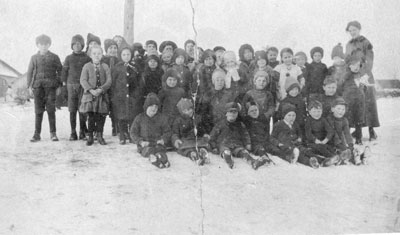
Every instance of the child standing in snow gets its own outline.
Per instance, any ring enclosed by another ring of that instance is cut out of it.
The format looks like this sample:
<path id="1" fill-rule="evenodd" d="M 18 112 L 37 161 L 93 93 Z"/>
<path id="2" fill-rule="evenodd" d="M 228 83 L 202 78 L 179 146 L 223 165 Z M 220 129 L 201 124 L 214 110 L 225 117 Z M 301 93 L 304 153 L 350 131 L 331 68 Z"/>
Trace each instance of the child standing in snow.
<path id="1" fill-rule="evenodd" d="M 157 111 L 160 104 L 157 94 L 151 93 L 146 98 L 143 107 L 144 112 L 136 116 L 130 130 L 130 134 L 132 139 L 137 145 L 138 152 L 144 157 L 148 158 L 152 164 L 159 168 L 168 168 L 170 164 L 167 157 L 165 143 L 170 142 L 171 133 L 171 129 L 165 116 Z"/>
<path id="2" fill-rule="evenodd" d="M 278 64 L 279 66 L 279 60 L 278 62 L 277 58 L 279 51 L 277 48 L 272 46 L 273 47 L 267 47 L 266 54 L 267 52 L 268 64 L 271 68 L 275 68 Z"/>
<path id="3" fill-rule="evenodd" d="M 323 82 L 328 73 L 328 71 L 327 66 L 323 63 L 321 61 L 323 57 L 324 53 L 323 49 L 320 47 L 315 47 L 310 51 L 311 59 L 312 57 L 312 62 L 309 66 L 308 72 L 308 76 L 306 82 L 306 89 L 305 93 L 307 98 L 314 98 L 319 95 L 317 94 L 322 94 L 323 92 L 322 85 L 323 87 Z"/>
<path id="4" fill-rule="evenodd" d="M 69 140 L 73 141 L 78 139 L 78 136 L 76 132 L 76 117 L 79 107 L 80 99 L 82 95 L 83 90 L 80 84 L 80 78 L 83 66 L 87 63 L 91 61 L 90 57 L 86 55 L 86 53 L 82 52 L 83 48 L 85 44 L 84 39 L 81 35 L 76 35 L 72 37 L 71 46 L 73 53 L 67 56 L 64 63 L 61 76 L 63 84 L 67 86 L 68 96 L 68 109 L 70 113 L 70 118 L 71 134 Z M 79 139 L 86 139 L 87 126 L 86 125 L 86 119 L 83 113 L 79 112 L 79 125 L 80 123 Z"/>
<path id="5" fill-rule="evenodd" d="M 339 44 L 335 46 L 332 50 L 332 52 L 331 57 L 334 62 L 332 66 L 328 68 L 328 75 L 332 76 L 336 81 L 337 85 L 337 94 L 340 96 L 344 95 L 343 94 L 343 89 L 344 77 L 346 73 L 346 64 L 344 60 L 344 55 L 343 48 L 340 43 Z"/>
<path id="6" fill-rule="evenodd" d="M 246 92 L 249 90 L 249 85 L 248 78 L 246 75 L 245 71 L 240 70 L 237 62 L 235 53 L 232 51 L 226 51 L 223 56 L 223 67 L 227 74 L 226 73 L 225 82 L 225 88 L 227 89 L 231 89 L 236 97 L 238 97 L 240 101 L 241 100 Z"/>
<path id="7" fill-rule="evenodd" d="M 52 141 L 58 141 L 56 134 L 56 116 L 55 114 L 56 110 L 55 106 L 56 98 L 56 90 L 62 83 L 60 78 L 62 69 L 62 65 L 58 56 L 48 50 L 51 44 L 51 38 L 46 35 L 41 35 L 36 38 L 36 44 L 39 50 L 37 54 L 33 55 L 30 60 L 27 75 L 27 88 L 33 90 L 35 109 L 35 132 L 30 142 L 36 142 L 41 140 L 40 135 L 44 111 L 47 111 L 50 128 L 50 136 Z"/>
<path id="8" fill-rule="evenodd" d="M 153 93 L 158 94 L 162 87 L 162 77 L 164 73 L 161 67 L 161 62 L 158 56 L 153 54 L 152 54 L 147 57 L 145 68 L 145 69 L 142 75 L 143 90 L 143 94 L 145 98 L 149 93 Z"/>
<path id="9" fill-rule="evenodd" d="M 239 50 L 239 54 L 240 62 L 239 69 L 243 71 L 248 75 L 251 73 L 249 72 L 253 69 L 250 67 L 254 66 L 254 50 L 252 46 L 248 44 L 244 44 L 240 46 Z"/>
<path id="10" fill-rule="evenodd" d="M 254 85 L 254 80 L 255 76 L 259 71 L 263 71 L 267 73 L 268 74 L 268 78 L 267 85 L 265 89 L 269 91 L 273 96 L 274 98 L 274 102 L 276 102 L 277 92 L 278 92 L 277 87 L 278 82 L 279 84 L 279 77 L 278 77 L 276 72 L 268 65 L 267 53 L 263 51 L 258 51 L 255 53 L 255 57 L 254 66 L 252 67 L 251 76 L 249 77 L 253 78 L 249 81 L 251 85 Z"/>
<path id="11" fill-rule="evenodd" d="M 197 99 L 195 100 L 201 100 L 203 96 L 205 93 L 210 91 L 213 87 L 212 79 L 212 75 L 217 66 L 215 66 L 216 58 L 215 53 L 211 50 L 206 50 L 201 57 L 199 62 L 201 63 L 196 70 L 193 75 L 193 82 L 191 87 L 192 93 L 196 93 L 197 91 Z"/>
<path id="12" fill-rule="evenodd" d="M 178 73 L 178 83 L 179 87 L 181 87 L 185 90 L 186 96 L 191 96 L 192 90 L 191 92 L 192 80 L 192 75 L 189 69 L 186 65 L 188 58 L 188 56 L 184 49 L 178 48 L 174 50 L 173 58 L 172 59 L 173 63 L 172 68 L 176 70 Z"/>
<path id="13" fill-rule="evenodd" d="M 95 45 L 90 50 L 90 56 L 92 60 L 83 67 L 80 79 L 80 83 L 84 90 L 79 111 L 88 114 L 88 131 L 89 131 L 87 143 L 88 146 L 92 145 L 94 141 L 93 133 L 96 132 L 97 136 L 97 139 L 101 145 L 107 144 L 103 138 L 103 130 L 106 116 L 109 111 L 109 98 L 107 92 L 111 86 L 112 82 L 110 71 L 108 67 L 105 63 L 101 63 L 101 59 L 103 52 L 100 46 Z"/>

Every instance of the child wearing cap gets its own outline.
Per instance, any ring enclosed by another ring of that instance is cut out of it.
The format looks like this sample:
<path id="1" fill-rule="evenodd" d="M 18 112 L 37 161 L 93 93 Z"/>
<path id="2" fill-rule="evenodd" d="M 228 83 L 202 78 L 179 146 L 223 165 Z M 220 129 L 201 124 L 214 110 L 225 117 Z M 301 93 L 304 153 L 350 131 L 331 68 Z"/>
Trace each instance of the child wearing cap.
<path id="1" fill-rule="evenodd" d="M 232 51 L 226 51 L 223 56 L 223 61 L 222 66 L 225 71 L 226 71 L 225 84 L 225 88 L 227 89 L 231 89 L 235 96 L 240 100 L 242 99 L 244 95 L 249 89 L 249 83 L 248 78 L 246 75 L 245 71 L 240 70 L 237 62 L 235 53 Z"/>
<path id="2" fill-rule="evenodd" d="M 189 69 L 186 65 L 188 58 L 188 56 L 184 49 L 179 48 L 175 48 L 173 56 L 172 59 L 173 63 L 172 68 L 176 70 L 178 73 L 178 86 L 182 87 L 185 90 L 186 96 L 191 96 L 192 92 L 191 90 L 192 84 L 192 75 Z"/>
<path id="3" fill-rule="evenodd" d="M 165 73 L 168 69 L 172 68 L 173 64 L 173 59 L 172 61 L 173 53 L 169 51 L 166 51 L 161 54 L 161 66 L 164 72 Z"/>
<path id="4" fill-rule="evenodd" d="M 164 73 L 163 69 L 161 67 L 161 62 L 158 56 L 153 54 L 150 54 L 152 55 L 147 56 L 144 73 L 142 73 L 143 95 L 145 98 L 149 93 L 153 93 L 158 94 L 162 87 L 162 77 Z"/>
<path id="5" fill-rule="evenodd" d="M 336 164 L 340 161 L 339 156 L 335 154 L 335 150 L 327 144 L 334 136 L 334 132 L 332 128 L 324 117 L 322 117 L 322 104 L 316 100 L 312 100 L 308 105 L 308 112 L 310 115 L 306 118 L 305 127 L 306 139 L 307 147 L 311 149 L 314 153 L 322 157 L 317 158 L 320 165 L 325 166 L 330 166 Z"/>
<path id="6" fill-rule="evenodd" d="M 268 47 L 267 45 L 267 50 L 266 50 L 268 61 L 267 61 L 269 66 L 272 68 L 275 68 L 279 63 L 279 61 L 277 59 L 278 53 L 279 55 L 279 50 L 275 47 L 274 46 Z"/>
<path id="7" fill-rule="evenodd" d="M 68 110 L 70 114 L 70 120 L 71 132 L 69 140 L 73 141 L 78 139 L 78 136 L 76 132 L 76 117 L 79 107 L 80 99 L 82 95 L 83 90 L 80 84 L 80 78 L 83 67 L 85 64 L 91 61 L 90 57 L 88 56 L 82 51 L 85 45 L 84 38 L 79 34 L 72 37 L 71 45 L 71 49 L 73 50 L 72 54 L 68 55 L 65 59 L 62 70 L 61 77 L 64 86 L 67 85 L 68 101 Z M 80 126 L 79 135 L 79 139 L 83 139 L 86 140 L 86 131 L 87 133 L 86 118 L 83 113 L 79 112 L 79 122 Z"/>
<path id="8" fill-rule="evenodd" d="M 311 49 L 310 53 L 312 60 L 312 61 L 309 66 L 308 75 L 306 82 L 305 92 L 307 99 L 311 99 L 315 98 L 318 94 L 322 94 L 323 92 L 322 85 L 323 87 L 323 82 L 328 73 L 328 71 L 327 66 L 323 63 L 321 61 L 324 55 L 324 50 L 320 47 L 315 47 Z"/>
<path id="9" fill-rule="evenodd" d="M 103 52 L 102 47 L 95 45 L 89 50 L 92 61 L 84 65 L 80 79 L 80 83 L 84 91 L 81 100 L 79 111 L 88 115 L 88 139 L 86 145 L 91 146 L 94 141 L 94 132 L 97 132 L 97 140 L 102 145 L 107 144 L 103 138 L 103 130 L 106 116 L 109 112 L 109 98 L 107 92 L 111 86 L 112 80 L 109 68 L 105 63 L 101 63 L 101 59 Z"/>
<path id="10" fill-rule="evenodd" d="M 331 112 L 331 108 L 333 103 L 339 96 L 337 93 L 337 80 L 334 78 L 328 75 L 324 80 L 323 87 L 324 92 L 323 94 L 319 94 L 316 99 L 317 100 L 322 103 L 323 107 L 323 111 L 322 116 L 326 118 Z"/>
<path id="11" fill-rule="evenodd" d="M 254 51 L 253 47 L 249 44 L 244 44 L 240 46 L 239 51 L 239 58 L 240 60 L 239 69 L 243 71 L 248 75 L 252 69 L 251 67 L 254 66 Z"/>
<path id="12" fill-rule="evenodd" d="M 121 61 L 115 65 L 111 72 L 112 77 L 111 96 L 112 110 L 118 124 L 119 130 L 119 140 L 122 145 L 126 144 L 126 140 L 131 140 L 129 134 L 129 128 L 136 116 L 143 111 L 142 108 L 142 92 L 140 84 L 140 74 L 136 66 L 131 62 L 132 54 L 131 49 L 126 47 L 120 50 L 121 56 L 120 54 Z"/>
<path id="13" fill-rule="evenodd" d="M 170 164 L 167 157 L 165 144 L 170 141 L 171 133 L 171 129 L 166 117 L 158 111 L 160 103 L 157 95 L 153 93 L 149 93 L 146 98 L 143 107 L 144 112 L 138 115 L 134 120 L 131 127 L 130 132 L 131 137 L 134 143 L 136 143 L 138 152 L 144 157 L 149 159 L 152 164 L 159 168 L 168 168 Z"/>
<path id="14" fill-rule="evenodd" d="M 145 60 L 147 60 L 147 57 L 151 55 L 155 55 L 158 56 L 157 48 L 158 48 L 157 42 L 153 40 L 147 40 L 145 44 L 146 55 L 145 56 Z"/>
<path id="15" fill-rule="evenodd" d="M 200 59 L 200 64 L 196 69 L 193 74 L 193 76 L 191 88 L 192 94 L 196 94 L 197 96 L 196 100 L 198 101 L 202 98 L 205 93 L 213 89 L 212 75 L 217 66 L 215 66 L 216 58 L 215 53 L 211 50 L 206 50 Z"/>
<path id="16" fill-rule="evenodd" d="M 225 161 L 232 170 L 234 163 L 232 157 L 242 158 L 248 162 L 252 167 L 253 169 L 257 169 L 260 165 L 265 163 L 265 160 L 261 159 L 256 160 L 251 156 L 249 152 L 252 148 L 251 143 L 250 136 L 244 124 L 237 120 L 238 114 L 240 110 L 240 105 L 235 102 L 231 102 L 226 104 L 225 109 L 225 119 L 220 121 L 217 125 L 215 125 L 210 134 L 210 144 L 214 154 L 220 154 Z"/>
<path id="17" fill-rule="evenodd" d="M 91 33 L 88 33 L 87 38 L 86 44 L 87 42 L 86 49 L 86 53 L 89 57 L 91 55 L 90 50 L 93 46 L 98 45 L 96 46 L 101 46 L 101 42 L 99 37 Z"/>
<path id="18" fill-rule="evenodd" d="M 282 113 L 283 119 L 274 124 L 270 139 L 271 146 L 270 153 L 279 157 L 286 161 L 290 162 L 292 164 L 296 163 L 297 161 L 305 165 L 311 166 L 313 168 L 319 168 L 318 156 L 308 149 L 302 146 L 302 140 L 300 130 L 298 126 L 295 122 L 296 116 L 296 108 L 294 105 L 286 103 L 287 104 L 282 104 Z"/>
<path id="19" fill-rule="evenodd" d="M 52 141 L 58 141 L 56 134 L 56 116 L 55 114 L 56 110 L 55 106 L 56 98 L 56 90 L 62 83 L 60 76 L 61 76 L 62 66 L 60 59 L 57 55 L 49 51 L 49 48 L 51 44 L 51 38 L 46 35 L 41 35 L 36 38 L 36 45 L 39 49 L 38 53 L 31 57 L 27 73 L 27 88 L 33 90 L 35 109 L 35 132 L 30 142 L 36 142 L 40 140 L 41 129 L 44 111 L 47 111 L 50 128 L 50 137 Z"/>
<path id="20" fill-rule="evenodd" d="M 204 123 L 203 115 L 198 115 L 194 113 L 194 109 L 192 101 L 189 99 L 183 98 L 178 102 L 177 106 L 179 113 L 178 117 L 173 121 L 172 130 L 172 134 L 171 141 L 179 154 L 183 156 L 187 157 L 194 161 L 199 165 L 202 165 L 209 162 L 208 153 L 208 144 L 209 136 L 206 132 L 205 121 Z"/>
<path id="21" fill-rule="evenodd" d="M 344 77 L 346 73 L 347 68 L 346 64 L 344 60 L 344 55 L 343 48 L 339 42 L 332 50 L 331 57 L 333 61 L 333 65 L 332 66 L 328 68 L 328 75 L 329 75 L 335 79 L 337 83 L 337 93 L 340 97 L 343 93 L 343 89 Z"/>
<path id="22" fill-rule="evenodd" d="M 222 68 L 223 66 L 223 56 L 226 51 L 227 50 L 223 47 L 221 46 L 217 46 L 213 48 L 214 54 L 215 52 L 216 59 L 215 64 L 218 68 Z"/>

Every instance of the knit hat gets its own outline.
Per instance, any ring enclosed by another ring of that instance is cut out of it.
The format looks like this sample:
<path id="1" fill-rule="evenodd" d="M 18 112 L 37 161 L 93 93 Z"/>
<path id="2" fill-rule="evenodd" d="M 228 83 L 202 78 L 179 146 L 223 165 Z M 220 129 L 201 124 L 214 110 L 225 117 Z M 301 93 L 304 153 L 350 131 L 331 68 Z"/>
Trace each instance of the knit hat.
<path id="1" fill-rule="evenodd" d="M 161 54 L 164 50 L 166 46 L 172 46 L 172 51 L 174 51 L 177 47 L 177 46 L 174 42 L 170 41 L 163 41 L 160 45 L 159 50 Z"/>
<path id="2" fill-rule="evenodd" d="M 308 58 L 307 57 L 306 53 L 302 51 L 298 52 L 295 54 L 295 57 L 302 56 L 305 60 L 306 62 Z"/>
<path id="3" fill-rule="evenodd" d="M 191 100 L 186 98 L 181 98 L 177 104 L 178 111 L 182 114 L 184 110 L 189 110 L 187 109 L 193 108 L 193 104 Z"/>
<path id="4" fill-rule="evenodd" d="M 148 107 L 154 105 L 158 105 L 158 107 L 160 103 L 159 99 L 155 93 L 149 93 L 147 96 L 143 106 L 144 110 L 146 111 Z"/>
<path id="5" fill-rule="evenodd" d="M 76 34 L 78 35 L 74 35 L 72 38 L 71 43 L 71 49 L 72 49 L 74 44 L 79 42 L 81 45 L 82 49 L 83 49 L 85 45 L 84 39 L 80 34 Z"/>
<path id="6" fill-rule="evenodd" d="M 232 51 L 226 51 L 223 55 L 223 60 L 224 62 L 229 61 L 233 61 L 237 62 L 236 56 L 234 52 Z"/>
<path id="7" fill-rule="evenodd" d="M 315 47 L 313 48 L 312 48 L 310 52 L 311 58 L 313 58 L 313 55 L 317 52 L 319 52 L 323 58 L 324 54 L 324 52 L 323 48 L 319 47 Z"/>
<path id="8" fill-rule="evenodd" d="M 225 112 L 229 112 L 230 111 L 235 110 L 239 112 L 241 109 L 241 107 L 239 103 L 235 102 L 230 102 L 226 104 L 225 107 Z"/>
<path id="9" fill-rule="evenodd" d="M 194 45 L 196 45 L 195 41 L 191 39 L 187 39 L 189 40 L 186 40 L 184 44 L 184 48 L 186 49 L 187 44 L 192 43 Z"/>
<path id="10" fill-rule="evenodd" d="M 217 46 L 213 48 L 213 51 L 216 52 L 220 50 L 226 51 L 227 50 L 223 47 L 221 46 Z"/>
<path id="11" fill-rule="evenodd" d="M 337 56 L 338 57 L 342 58 L 343 59 L 345 58 L 342 45 L 340 44 L 342 43 L 338 43 L 332 50 L 331 57 L 332 59 Z"/>
<path id="12" fill-rule="evenodd" d="M 145 52 L 145 51 L 142 44 L 138 42 L 134 43 L 133 42 L 132 48 L 133 55 L 135 51 L 138 51 L 140 55 L 142 55 L 143 56 Z"/>
<path id="13" fill-rule="evenodd" d="M 49 44 L 51 45 L 51 38 L 48 36 L 44 34 L 41 34 L 43 35 L 39 35 L 38 38 L 37 36 L 35 41 L 37 46 L 37 44 L 40 44 L 44 45 Z"/>
<path id="14" fill-rule="evenodd" d="M 157 43 L 153 40 L 147 40 L 145 44 L 145 46 L 149 46 L 147 45 L 151 44 L 155 45 L 156 50 L 158 47 Z"/>
<path id="15" fill-rule="evenodd" d="M 111 45 L 115 45 L 117 48 L 118 50 L 118 46 L 117 44 L 114 40 L 110 39 L 106 39 L 105 41 L 104 39 L 104 44 L 105 52 L 106 54 L 108 49 Z"/>
<path id="16" fill-rule="evenodd" d="M 341 97 L 337 97 L 339 98 L 336 98 L 334 102 L 333 102 L 331 107 L 334 107 L 338 105 L 347 105 L 347 104 L 343 98 Z"/>
<path id="17" fill-rule="evenodd" d="M 323 106 L 322 103 L 317 100 L 313 99 L 311 100 L 310 101 L 307 107 L 308 111 L 309 111 L 313 108 L 320 109 L 322 109 Z"/>
<path id="18" fill-rule="evenodd" d="M 252 58 L 254 55 L 254 51 L 253 47 L 249 44 L 244 44 L 240 46 L 239 51 L 239 57 L 241 61 L 245 61 L 244 56 L 244 52 L 246 49 L 250 51 L 252 54 Z"/>
<path id="19" fill-rule="evenodd" d="M 282 106 L 282 113 L 281 113 L 283 118 L 290 112 L 296 112 L 296 108 L 293 104 L 287 103 L 283 103 Z"/>
<path id="20" fill-rule="evenodd" d="M 288 92 L 294 88 L 297 87 L 299 90 L 300 92 L 300 85 L 296 78 L 292 77 L 287 77 L 286 80 L 285 84 L 285 88 L 286 92 Z"/>
<path id="21" fill-rule="evenodd" d="M 175 63 L 176 58 L 180 56 L 183 56 L 184 58 L 184 64 L 186 64 L 188 60 L 188 55 L 185 50 L 180 48 L 176 48 L 174 51 L 174 53 L 172 58 L 172 62 Z"/>
<path id="22" fill-rule="evenodd" d="M 261 50 L 262 51 L 256 51 L 255 54 L 255 60 L 257 61 L 261 59 L 263 59 L 267 61 L 268 61 L 267 53 L 265 51 Z"/>
<path id="23" fill-rule="evenodd" d="M 209 49 L 208 49 L 206 50 L 205 50 L 201 57 L 199 62 L 202 63 L 204 63 L 205 59 L 209 57 L 212 57 L 215 63 L 216 59 L 216 57 L 215 52 Z"/>
<path id="24" fill-rule="evenodd" d="M 361 29 L 361 24 L 357 21 L 351 21 L 347 24 L 346 29 L 346 31 L 348 31 L 350 26 L 353 26 L 359 29 L 360 31 Z"/>
<path id="25" fill-rule="evenodd" d="M 94 35 L 95 34 L 89 33 L 88 32 L 87 39 L 87 48 L 91 42 L 94 41 L 98 43 L 98 45 L 101 45 L 101 42 L 99 37 Z"/>

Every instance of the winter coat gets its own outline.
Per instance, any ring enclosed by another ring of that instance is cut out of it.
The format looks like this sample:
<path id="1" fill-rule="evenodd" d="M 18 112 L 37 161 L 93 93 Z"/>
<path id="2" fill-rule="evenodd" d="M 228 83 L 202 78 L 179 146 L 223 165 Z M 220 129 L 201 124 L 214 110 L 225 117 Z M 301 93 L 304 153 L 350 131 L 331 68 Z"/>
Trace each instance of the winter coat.
<path id="1" fill-rule="evenodd" d="M 325 118 L 331 114 L 331 110 L 332 106 L 335 101 L 339 96 L 336 92 L 333 96 L 328 96 L 324 94 L 321 94 L 316 97 L 316 101 L 317 100 L 322 103 L 323 112 L 322 117 L 326 117 Z"/>
<path id="2" fill-rule="evenodd" d="M 112 80 L 110 70 L 106 64 L 102 63 L 99 66 L 100 77 L 98 79 L 96 76 L 95 66 L 91 61 L 83 66 L 80 79 L 80 83 L 84 91 L 81 100 L 81 105 L 79 111 L 84 113 L 89 112 L 95 112 L 105 114 L 109 113 L 109 98 L 107 92 L 112 84 Z M 88 90 L 100 88 L 103 90 L 103 93 L 97 97 L 93 96 Z"/>
<path id="3" fill-rule="evenodd" d="M 297 124 L 295 122 L 290 128 L 289 125 L 283 120 L 281 120 L 274 124 L 272 132 L 270 138 L 270 143 L 274 146 L 279 146 L 277 145 L 282 144 L 287 147 L 291 147 L 295 145 L 297 145 L 297 141 L 300 136 L 300 130 Z"/>
<path id="4" fill-rule="evenodd" d="M 131 127 L 130 131 L 130 135 L 134 143 L 138 144 L 142 141 L 148 141 L 151 145 L 155 145 L 157 141 L 162 139 L 165 143 L 169 143 L 171 135 L 171 129 L 169 124 L 168 126 L 168 121 L 167 117 L 162 114 L 158 112 L 152 117 L 146 116 L 148 115 L 144 112 L 136 116 Z"/>
<path id="5" fill-rule="evenodd" d="M 171 140 L 172 144 L 174 144 L 176 140 L 194 140 L 196 136 L 195 137 L 194 128 L 194 123 L 196 123 L 197 132 L 197 136 L 200 137 L 204 136 L 204 134 L 206 134 L 205 124 L 203 120 L 201 115 L 195 115 L 195 120 L 191 117 L 180 115 L 174 120 L 172 127 L 172 135 Z"/>
<path id="6" fill-rule="evenodd" d="M 161 89 L 158 95 L 160 102 L 160 109 L 163 114 L 170 118 L 175 116 L 178 115 L 178 111 L 176 106 L 180 99 L 185 97 L 185 92 L 183 88 L 177 86 L 173 87 L 170 87 L 166 86 L 165 88 Z"/>
<path id="7" fill-rule="evenodd" d="M 80 84 L 80 78 L 83 67 L 85 64 L 91 61 L 90 57 L 85 54 L 87 53 L 82 52 L 80 53 L 73 53 L 67 56 L 64 62 L 63 68 L 62 69 L 61 78 L 62 82 L 64 82 L 68 84 Z"/>
<path id="8" fill-rule="evenodd" d="M 282 107 L 283 107 L 285 103 L 289 103 L 295 106 L 296 108 L 296 117 L 295 122 L 299 125 L 300 129 L 303 129 L 304 127 L 305 119 L 307 115 L 306 106 L 305 102 L 301 94 L 299 94 L 295 97 L 293 97 L 289 95 L 284 99 L 281 102 L 278 110 L 278 114 L 280 118 L 281 119 L 285 118 L 282 115 Z"/>
<path id="9" fill-rule="evenodd" d="M 209 115 L 210 113 L 213 126 L 219 122 L 221 120 L 225 119 L 225 105 L 230 102 L 233 102 L 236 98 L 233 93 L 232 90 L 228 90 L 224 88 L 222 90 L 218 90 L 218 91 L 214 89 L 205 95 L 201 102 L 202 102 L 202 106 L 208 105 L 209 109 Z"/>
<path id="10" fill-rule="evenodd" d="M 243 70 L 239 69 L 237 69 L 238 74 L 240 78 L 240 80 L 236 81 L 231 80 L 231 86 L 228 90 L 232 90 L 233 94 L 237 97 L 241 97 L 251 88 L 251 84 L 249 81 L 248 75 Z"/>
<path id="11" fill-rule="evenodd" d="M 322 94 L 323 92 L 323 82 L 326 77 L 328 74 L 328 70 L 327 66 L 323 63 L 317 63 L 313 61 L 314 62 L 310 63 L 307 69 L 308 75 L 306 78 L 305 83 L 305 93 L 308 97 L 311 94 Z"/>
<path id="12" fill-rule="evenodd" d="M 142 75 L 143 92 L 143 96 L 146 97 L 149 93 L 153 93 L 158 94 L 162 87 L 162 76 L 164 72 L 163 71 L 161 68 L 157 68 L 156 70 L 145 70 Z"/>
<path id="13" fill-rule="evenodd" d="M 264 146 L 269 142 L 270 130 L 269 121 L 261 115 L 257 118 L 253 118 L 249 116 L 245 116 L 244 123 L 249 133 L 253 150 L 254 148 L 255 150 L 256 146 Z"/>
<path id="14" fill-rule="evenodd" d="M 193 80 L 191 88 L 193 94 L 197 91 L 197 95 L 200 99 L 206 92 L 208 92 L 213 89 L 212 79 L 212 75 L 216 67 L 215 65 L 211 66 L 206 66 L 203 64 L 193 73 L 192 82 Z M 199 80 L 199 84 L 197 84 L 198 82 L 197 81 Z"/>
<path id="15" fill-rule="evenodd" d="M 142 109 L 143 103 L 143 99 L 142 90 L 140 84 L 140 75 L 136 67 L 131 64 L 126 64 L 122 62 L 117 63 L 112 71 L 112 76 L 111 97 L 113 112 L 115 117 L 120 120 L 128 120 L 133 121 L 136 116 L 144 110 Z"/>
<path id="16" fill-rule="evenodd" d="M 340 118 L 337 118 L 332 114 L 327 117 L 327 121 L 334 131 L 334 138 L 330 139 L 332 140 L 327 143 L 334 147 L 338 147 L 340 145 L 346 146 L 353 145 L 353 139 L 350 133 L 348 120 L 344 117 Z"/>
<path id="17" fill-rule="evenodd" d="M 175 64 L 171 67 L 174 69 L 178 72 L 178 86 L 183 88 L 184 89 L 186 94 L 189 95 L 193 94 L 192 93 L 191 89 L 192 83 L 192 75 L 190 72 L 189 68 L 185 65 L 177 65 Z M 163 87 L 165 87 L 166 79 L 168 78 L 164 78 L 163 81 Z"/>
<path id="18" fill-rule="evenodd" d="M 62 84 L 61 79 L 62 64 L 58 56 L 52 52 L 48 51 L 45 55 L 41 55 L 39 52 L 31 57 L 27 73 L 27 86 L 32 88 L 45 87 L 51 87 L 56 88 Z"/>
<path id="19" fill-rule="evenodd" d="M 347 68 L 347 67 L 344 61 L 339 65 L 337 66 L 334 65 L 328 68 L 328 75 L 329 75 L 334 78 L 337 82 L 337 94 L 340 96 L 344 95 L 343 94 L 343 85 Z"/>
<path id="20" fill-rule="evenodd" d="M 259 113 L 264 116 L 267 120 L 274 114 L 276 106 L 275 105 L 273 96 L 269 91 L 263 90 L 251 89 L 253 90 L 248 91 L 244 97 L 242 104 L 245 108 L 247 103 L 253 101 L 257 103 L 259 108 Z M 246 111 L 245 109 L 242 110 Z"/>
<path id="21" fill-rule="evenodd" d="M 210 134 L 210 144 L 213 149 L 218 148 L 216 149 L 221 149 L 221 147 L 229 148 L 230 149 L 234 149 L 240 147 L 244 147 L 251 144 L 250 136 L 247 130 L 245 125 L 241 122 L 237 120 L 233 122 L 228 122 L 225 118 L 215 125 L 213 129 Z"/>
<path id="22" fill-rule="evenodd" d="M 326 118 L 322 117 L 317 120 L 310 116 L 306 118 L 305 127 L 305 131 L 306 139 L 307 143 L 314 144 L 316 139 L 320 140 L 321 141 L 325 139 L 331 140 L 332 139 L 334 135 L 334 131 L 326 119 Z"/>

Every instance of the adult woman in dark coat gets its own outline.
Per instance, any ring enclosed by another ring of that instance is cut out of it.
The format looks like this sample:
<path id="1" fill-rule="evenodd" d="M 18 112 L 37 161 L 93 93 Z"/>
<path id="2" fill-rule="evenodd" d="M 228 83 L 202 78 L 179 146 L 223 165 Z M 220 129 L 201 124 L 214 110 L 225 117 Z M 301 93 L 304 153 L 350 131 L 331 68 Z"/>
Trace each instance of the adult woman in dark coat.
<path id="1" fill-rule="evenodd" d="M 369 85 L 366 86 L 365 95 L 365 105 L 366 103 L 365 116 L 366 124 L 369 128 L 369 132 L 370 140 L 373 140 L 377 138 L 377 136 L 373 128 L 380 126 L 378 115 L 376 100 L 376 91 L 374 86 L 375 82 L 374 77 L 372 73 L 374 54 L 372 45 L 366 37 L 360 35 L 361 25 L 358 21 L 352 21 L 347 24 L 346 31 L 351 35 L 352 39 L 347 43 L 346 48 L 346 57 L 358 53 L 362 57 L 363 63 L 362 74 L 368 75 L 368 81 Z"/>

